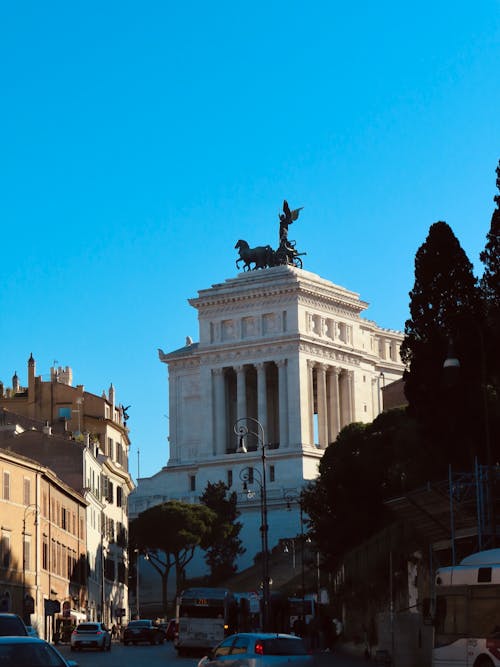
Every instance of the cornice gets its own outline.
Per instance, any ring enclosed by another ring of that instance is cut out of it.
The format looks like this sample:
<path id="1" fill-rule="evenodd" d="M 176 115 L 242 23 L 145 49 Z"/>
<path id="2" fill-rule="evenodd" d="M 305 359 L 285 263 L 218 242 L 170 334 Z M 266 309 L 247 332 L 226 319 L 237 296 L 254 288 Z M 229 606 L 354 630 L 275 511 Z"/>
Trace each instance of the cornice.
<path id="1" fill-rule="evenodd" d="M 266 270 L 245 273 L 233 279 L 229 279 L 224 283 L 214 285 L 208 289 L 199 291 L 198 297 L 189 299 L 190 304 L 204 314 L 209 314 L 214 308 L 219 312 L 223 308 L 240 309 L 248 306 L 249 302 L 256 301 L 261 305 L 263 300 L 270 302 L 278 296 L 283 303 L 283 295 L 286 295 L 284 300 L 289 302 L 291 297 L 299 295 L 303 297 L 307 294 L 312 303 L 336 303 L 359 313 L 367 308 L 368 304 L 360 300 L 358 294 L 324 279 L 315 274 L 292 267 L 274 267 Z"/>

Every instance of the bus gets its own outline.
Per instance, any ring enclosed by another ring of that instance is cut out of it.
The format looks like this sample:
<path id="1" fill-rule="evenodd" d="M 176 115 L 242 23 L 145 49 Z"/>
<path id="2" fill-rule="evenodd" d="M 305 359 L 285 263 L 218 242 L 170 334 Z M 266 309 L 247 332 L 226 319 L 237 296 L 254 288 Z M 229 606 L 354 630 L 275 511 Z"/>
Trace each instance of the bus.
<path id="1" fill-rule="evenodd" d="M 440 568 L 436 571 L 435 580 L 434 638 L 432 667 L 500 667 L 500 549 L 492 549 L 473 554 L 463 559 L 459 565 Z"/>
<path id="2" fill-rule="evenodd" d="M 177 632 L 174 642 L 175 647 L 179 656 L 185 655 L 190 652 L 210 650 L 214 647 L 228 635 L 236 632 L 237 616 L 237 603 L 231 591 L 225 588 L 196 587 L 183 590 L 177 600 L 176 614 Z"/>

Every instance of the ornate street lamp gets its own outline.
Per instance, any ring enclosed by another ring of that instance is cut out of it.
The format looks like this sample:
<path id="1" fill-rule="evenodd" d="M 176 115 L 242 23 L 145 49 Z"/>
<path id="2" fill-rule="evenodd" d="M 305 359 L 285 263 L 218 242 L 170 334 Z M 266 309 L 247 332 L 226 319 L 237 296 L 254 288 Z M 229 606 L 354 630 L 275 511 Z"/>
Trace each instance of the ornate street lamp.
<path id="1" fill-rule="evenodd" d="M 300 533 L 301 567 L 301 587 L 302 609 L 304 611 L 305 587 L 305 577 L 304 554 L 304 544 L 305 540 L 303 526 L 303 508 L 301 495 L 292 491 L 289 492 L 285 491 L 284 498 L 287 503 L 287 509 L 291 511 L 291 506 L 294 502 L 298 504 L 300 513 Z"/>
<path id="2" fill-rule="evenodd" d="M 235 422 L 233 429 L 239 439 L 238 444 L 237 453 L 247 453 L 247 448 L 245 444 L 245 438 L 249 435 L 253 435 L 257 440 L 261 451 L 262 473 L 249 467 L 244 468 L 240 473 L 240 478 L 244 483 L 244 489 L 247 489 L 249 484 L 255 482 L 260 486 L 261 516 L 262 569 L 263 613 L 263 630 L 268 631 L 269 622 L 270 590 L 268 540 L 267 505 L 266 470 L 266 458 L 265 451 L 266 447 L 264 429 L 261 423 L 256 419 L 252 417 L 242 417 Z M 257 431 L 252 431 L 242 422 L 249 422 L 257 427 Z"/>

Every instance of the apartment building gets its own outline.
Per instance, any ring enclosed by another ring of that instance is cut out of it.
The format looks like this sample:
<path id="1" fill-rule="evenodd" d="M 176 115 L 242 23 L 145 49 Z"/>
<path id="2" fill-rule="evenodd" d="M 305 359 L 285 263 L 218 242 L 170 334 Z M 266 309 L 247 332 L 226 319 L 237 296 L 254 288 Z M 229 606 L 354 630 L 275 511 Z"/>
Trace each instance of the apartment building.
<path id="1" fill-rule="evenodd" d="M 128 470 L 128 458 L 130 446 L 126 410 L 123 406 L 115 404 L 115 391 L 113 385 L 100 396 L 87 392 L 82 385 L 73 386 L 72 370 L 68 367 L 51 368 L 49 381 L 36 374 L 36 362 L 31 354 L 28 363 L 28 387 L 22 387 L 16 372 L 8 389 L 0 382 L 0 440 L 1 446 L 34 459 L 53 469 L 68 484 L 81 493 L 87 502 L 87 560 L 89 569 L 87 597 L 80 609 L 90 619 L 120 624 L 125 621 L 128 611 L 128 497 L 134 486 Z"/>
<path id="2" fill-rule="evenodd" d="M 51 638 L 56 618 L 65 609 L 74 611 L 82 607 L 87 597 L 86 574 L 86 511 L 87 503 L 81 495 L 62 480 L 49 468 L 34 460 L 12 451 L 0 449 L 0 610 L 18 613 L 27 623 L 35 626 L 42 637 Z"/>

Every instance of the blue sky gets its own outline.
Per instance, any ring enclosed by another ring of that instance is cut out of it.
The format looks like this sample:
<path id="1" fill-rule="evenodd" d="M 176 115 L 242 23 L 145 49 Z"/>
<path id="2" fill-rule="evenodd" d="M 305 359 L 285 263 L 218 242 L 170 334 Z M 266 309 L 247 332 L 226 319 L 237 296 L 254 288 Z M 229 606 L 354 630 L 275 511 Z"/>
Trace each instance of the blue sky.
<path id="1" fill-rule="evenodd" d="M 0 203 L 2 278 L 0 297 L 0 379 L 9 385 L 15 369 L 26 384 L 26 363 L 31 351 L 37 360 L 37 372 L 47 377 L 53 361 L 73 367 L 74 382 L 99 395 L 113 381 L 119 402 L 130 406 L 131 470 L 135 478 L 139 448 L 141 477 L 155 473 L 168 461 L 168 403 L 166 366 L 158 361 L 157 347 L 169 352 L 183 345 L 187 334 L 198 340 L 197 313 L 186 302 L 201 289 L 236 275 L 236 239 L 277 247 L 278 217 L 284 197 L 294 207 L 305 206 L 289 233 L 305 256 L 304 268 L 360 294 L 370 305 L 366 317 L 387 328 L 402 330 L 408 314 L 408 293 L 413 284 L 414 258 L 433 221 L 448 221 L 478 274 L 483 270 L 479 262 L 494 205 L 495 171 L 500 155 L 500 2 L 367 2 L 226 1 L 66 2 L 0 2 Z"/>

